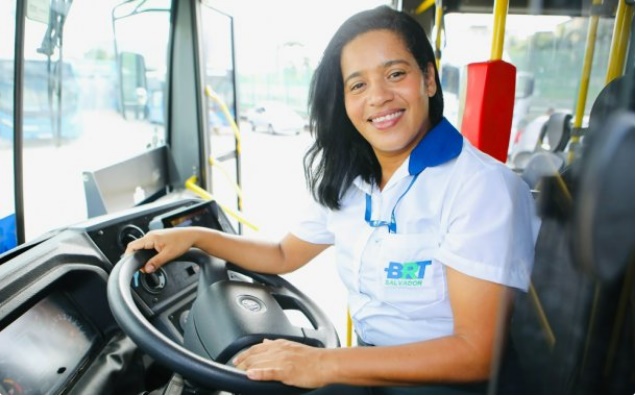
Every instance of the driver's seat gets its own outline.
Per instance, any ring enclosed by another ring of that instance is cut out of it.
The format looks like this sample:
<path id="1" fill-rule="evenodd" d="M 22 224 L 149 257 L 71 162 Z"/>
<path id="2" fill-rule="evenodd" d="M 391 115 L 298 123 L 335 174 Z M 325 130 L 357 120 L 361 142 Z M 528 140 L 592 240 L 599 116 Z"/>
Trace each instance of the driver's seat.
<path id="1" fill-rule="evenodd" d="M 582 157 L 560 175 L 542 179 L 538 201 L 542 224 L 536 246 L 531 292 L 517 296 L 510 326 L 510 342 L 497 383 L 491 389 L 494 393 L 517 394 L 634 394 L 634 116 L 634 104 L 632 99 L 607 109 L 597 113 L 602 119 L 591 119 Z M 635 98 L 633 72 L 630 85 L 625 83 L 613 87 L 628 87 L 626 98 Z M 519 372 L 509 371 L 516 364 Z"/>

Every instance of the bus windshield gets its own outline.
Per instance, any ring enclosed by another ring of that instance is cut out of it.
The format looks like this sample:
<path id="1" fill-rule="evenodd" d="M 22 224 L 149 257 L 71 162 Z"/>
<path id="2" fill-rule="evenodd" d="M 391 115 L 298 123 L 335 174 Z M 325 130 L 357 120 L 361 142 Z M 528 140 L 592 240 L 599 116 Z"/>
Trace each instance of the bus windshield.
<path id="1" fill-rule="evenodd" d="M 71 64 L 65 61 L 60 67 L 58 62 L 51 62 L 44 60 L 25 60 L 24 67 L 23 106 L 24 114 L 23 138 L 27 140 L 48 139 L 52 140 L 69 139 L 75 138 L 79 135 L 81 128 L 79 124 L 79 89 L 75 73 Z M 0 125 L 0 138 L 7 139 L 12 136 L 12 106 L 8 99 L 12 97 L 14 68 L 13 61 L 6 60 L 0 60 L 0 117 L 2 121 Z M 57 79 L 58 71 L 61 67 L 62 80 Z M 63 125 L 57 123 L 58 118 Z"/>
<path id="2" fill-rule="evenodd" d="M 49 230 L 86 219 L 87 215 L 84 187 L 83 172 L 95 170 L 138 154 L 165 142 L 164 117 L 150 117 L 150 101 L 142 91 L 136 100 L 142 111 L 137 116 L 130 112 L 121 96 L 117 52 L 132 51 L 145 57 L 147 74 L 152 74 L 153 96 L 164 98 L 157 93 L 164 89 L 168 41 L 170 3 L 144 1 L 126 2 L 127 10 L 135 10 L 136 14 L 113 23 L 113 14 L 122 0 L 109 0 L 97 2 L 78 0 L 51 8 L 48 16 L 43 17 L 35 11 L 27 12 L 24 36 L 25 44 L 23 74 L 22 106 L 23 174 L 24 187 L 25 239 L 30 240 Z M 3 40 L 0 51 L 0 172 L 3 185 L 0 203 L 0 219 L 7 219 L 16 211 L 11 201 L 12 169 L 10 145 L 14 137 L 13 103 L 14 57 L 12 46 L 6 45 L 13 40 Z M 14 16 L 19 3 L 8 1 L 0 4 L 2 14 L 8 20 L 0 22 L 2 37 L 14 37 Z"/>

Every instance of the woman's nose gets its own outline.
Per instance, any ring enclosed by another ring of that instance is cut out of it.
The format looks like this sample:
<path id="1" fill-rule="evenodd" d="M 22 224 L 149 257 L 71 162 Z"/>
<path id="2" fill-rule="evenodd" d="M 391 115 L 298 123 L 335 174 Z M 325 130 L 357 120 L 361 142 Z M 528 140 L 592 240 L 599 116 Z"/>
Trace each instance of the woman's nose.
<path id="1" fill-rule="evenodd" d="M 370 105 L 376 106 L 380 106 L 389 101 L 393 98 L 393 93 L 389 86 L 384 82 L 376 82 L 372 84 L 371 83 L 368 91 L 369 97 L 368 101 Z"/>

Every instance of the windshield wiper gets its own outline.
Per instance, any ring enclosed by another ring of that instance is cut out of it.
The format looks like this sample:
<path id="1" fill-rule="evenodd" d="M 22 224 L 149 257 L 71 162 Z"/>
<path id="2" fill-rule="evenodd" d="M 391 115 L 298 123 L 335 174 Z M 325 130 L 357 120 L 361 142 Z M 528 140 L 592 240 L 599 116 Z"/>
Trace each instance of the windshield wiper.
<path id="1" fill-rule="evenodd" d="M 63 65 L 63 35 L 64 25 L 73 0 L 55 0 L 51 2 L 48 25 L 40 47 L 36 51 L 47 56 L 48 97 L 49 113 L 55 144 L 59 146 L 61 143 L 62 107 Z M 55 74 L 51 59 L 57 47 L 58 55 L 56 72 Z M 54 98 L 56 98 L 57 109 L 54 109 Z"/>

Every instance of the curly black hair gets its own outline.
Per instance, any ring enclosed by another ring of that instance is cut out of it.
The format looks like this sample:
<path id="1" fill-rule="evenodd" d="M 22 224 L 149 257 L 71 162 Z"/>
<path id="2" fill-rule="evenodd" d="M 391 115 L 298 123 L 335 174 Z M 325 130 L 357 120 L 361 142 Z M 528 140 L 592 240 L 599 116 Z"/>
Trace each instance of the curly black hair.
<path id="1" fill-rule="evenodd" d="M 414 56 L 422 72 L 426 74 L 428 63 L 433 65 L 437 87 L 436 94 L 429 99 L 429 114 L 431 125 L 436 125 L 443 117 L 443 100 L 441 86 L 433 49 L 429 40 L 421 25 L 411 16 L 387 6 L 382 6 L 360 12 L 346 20 L 337 31 L 327 46 L 319 65 L 315 71 L 311 82 L 308 105 L 310 130 L 315 139 L 304 157 L 304 167 L 307 184 L 314 198 L 323 205 L 336 210 L 340 208 L 340 199 L 356 177 L 360 176 L 369 183 L 381 181 L 381 167 L 370 145 L 357 131 L 347 115 L 344 102 L 344 86 L 341 68 L 341 55 L 344 46 L 359 35 L 374 30 L 389 30 L 401 37 L 410 53 Z"/>

